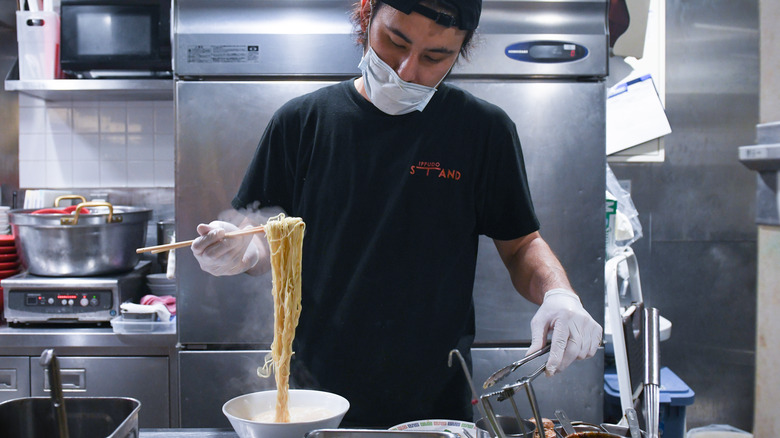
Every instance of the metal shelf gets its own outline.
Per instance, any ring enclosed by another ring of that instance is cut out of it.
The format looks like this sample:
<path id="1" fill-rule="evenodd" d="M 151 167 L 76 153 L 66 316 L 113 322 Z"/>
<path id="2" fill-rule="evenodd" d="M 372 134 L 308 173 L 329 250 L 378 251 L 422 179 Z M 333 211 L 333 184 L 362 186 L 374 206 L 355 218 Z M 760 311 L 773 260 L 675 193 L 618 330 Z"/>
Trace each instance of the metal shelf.
<path id="1" fill-rule="evenodd" d="M 50 101 L 79 100 L 173 100 L 173 79 L 64 79 L 42 80 L 19 80 L 18 64 L 16 62 L 5 78 L 5 91 L 16 91 Z"/>

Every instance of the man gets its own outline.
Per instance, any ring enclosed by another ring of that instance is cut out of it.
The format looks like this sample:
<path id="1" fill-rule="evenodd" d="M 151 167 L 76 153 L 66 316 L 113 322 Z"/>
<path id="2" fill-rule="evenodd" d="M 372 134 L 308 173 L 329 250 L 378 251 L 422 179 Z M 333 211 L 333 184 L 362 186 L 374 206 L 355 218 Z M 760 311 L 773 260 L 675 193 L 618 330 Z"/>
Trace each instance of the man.
<path id="1" fill-rule="evenodd" d="M 531 201 L 516 127 L 501 109 L 441 81 L 468 47 L 481 12 L 481 0 L 363 0 L 355 9 L 359 41 L 363 42 L 362 76 L 289 101 L 271 119 L 232 206 L 237 209 L 275 206 L 306 221 L 303 260 L 303 308 L 294 344 L 293 385 L 336 392 L 351 401 L 344 426 L 384 427 L 421 418 L 471 419 L 470 392 L 461 371 L 446 366 L 448 351 L 457 347 L 466 358 L 474 337 L 473 285 L 479 234 L 491 236 L 518 292 L 541 307 L 533 319 L 531 352 L 540 349 L 552 332 L 548 376 L 596 352 L 601 340 L 601 327 L 586 313 L 555 256 L 541 237 Z M 197 227 L 201 235 L 191 247 L 202 268 L 215 275 L 262 274 L 269 269 L 267 248 L 261 237 L 223 238 L 237 226 L 219 221 Z"/>

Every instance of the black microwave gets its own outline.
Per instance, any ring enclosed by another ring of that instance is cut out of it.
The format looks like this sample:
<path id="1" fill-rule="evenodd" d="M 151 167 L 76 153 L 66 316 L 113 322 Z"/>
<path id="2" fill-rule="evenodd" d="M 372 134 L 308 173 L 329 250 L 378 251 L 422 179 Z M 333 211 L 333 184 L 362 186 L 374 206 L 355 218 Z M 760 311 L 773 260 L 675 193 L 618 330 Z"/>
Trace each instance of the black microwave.
<path id="1" fill-rule="evenodd" d="M 60 18 L 61 46 L 60 60 L 63 73 L 68 77 L 155 76 L 170 76 L 172 62 L 170 22 L 171 14 L 171 0 L 61 0 Z"/>

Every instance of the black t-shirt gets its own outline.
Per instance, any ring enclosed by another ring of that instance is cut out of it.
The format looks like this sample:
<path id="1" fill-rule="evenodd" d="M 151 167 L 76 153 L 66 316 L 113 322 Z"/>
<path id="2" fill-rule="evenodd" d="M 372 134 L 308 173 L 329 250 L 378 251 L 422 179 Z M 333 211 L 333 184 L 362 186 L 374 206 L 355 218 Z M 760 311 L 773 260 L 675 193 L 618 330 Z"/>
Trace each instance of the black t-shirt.
<path id="1" fill-rule="evenodd" d="M 458 347 L 466 357 L 474 336 L 473 286 L 479 234 L 502 240 L 516 239 L 539 229 L 529 193 L 516 127 L 501 109 L 455 87 L 442 83 L 424 111 L 394 117 L 385 114 L 363 98 L 349 80 L 291 100 L 276 113 L 267 127 L 233 204 L 238 210 L 253 204 L 282 207 L 288 215 L 301 217 L 307 224 L 303 247 L 302 311 L 294 342 L 293 386 L 330 390 L 349 399 L 351 406 L 343 425 L 381 427 L 424 418 L 470 419 L 470 393 L 459 365 L 447 366 L 449 350 Z"/>

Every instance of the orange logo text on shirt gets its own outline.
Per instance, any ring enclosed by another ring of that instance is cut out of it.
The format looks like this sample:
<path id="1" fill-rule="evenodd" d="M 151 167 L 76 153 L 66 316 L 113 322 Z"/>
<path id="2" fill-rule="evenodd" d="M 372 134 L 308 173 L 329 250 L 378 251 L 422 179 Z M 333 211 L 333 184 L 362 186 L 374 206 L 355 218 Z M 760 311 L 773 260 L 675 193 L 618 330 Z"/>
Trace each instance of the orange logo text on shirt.
<path id="1" fill-rule="evenodd" d="M 420 161 L 415 165 L 410 165 L 410 174 L 415 175 L 419 174 L 428 177 L 433 176 L 439 178 L 458 180 L 461 178 L 461 172 L 457 170 L 442 168 L 440 162 L 434 162 Z"/>

